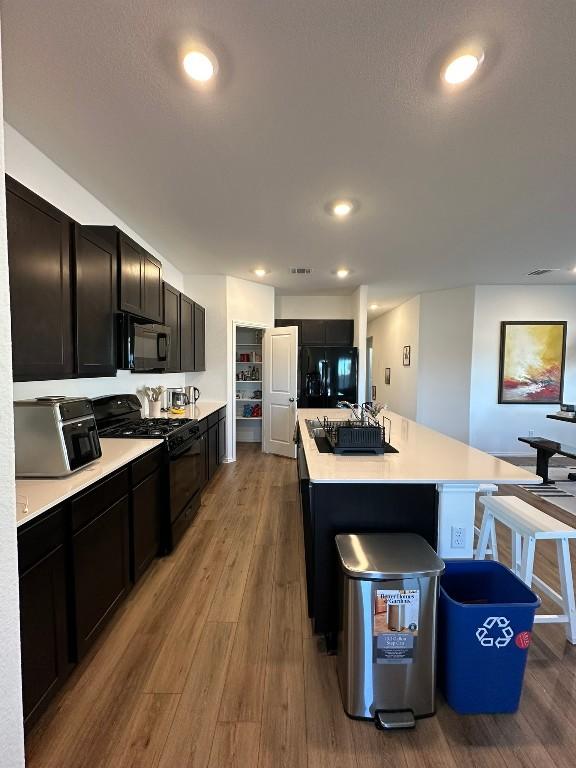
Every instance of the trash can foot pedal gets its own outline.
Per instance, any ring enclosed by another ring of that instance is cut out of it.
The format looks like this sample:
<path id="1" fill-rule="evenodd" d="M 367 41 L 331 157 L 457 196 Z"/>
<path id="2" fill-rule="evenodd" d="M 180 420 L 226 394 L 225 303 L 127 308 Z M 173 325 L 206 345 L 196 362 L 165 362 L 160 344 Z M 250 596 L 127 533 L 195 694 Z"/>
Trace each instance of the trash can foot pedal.
<path id="1" fill-rule="evenodd" d="M 415 727 L 415 719 L 412 710 L 403 710 L 399 711 L 377 711 L 375 715 L 375 722 L 377 729 L 382 730 L 409 729 Z"/>

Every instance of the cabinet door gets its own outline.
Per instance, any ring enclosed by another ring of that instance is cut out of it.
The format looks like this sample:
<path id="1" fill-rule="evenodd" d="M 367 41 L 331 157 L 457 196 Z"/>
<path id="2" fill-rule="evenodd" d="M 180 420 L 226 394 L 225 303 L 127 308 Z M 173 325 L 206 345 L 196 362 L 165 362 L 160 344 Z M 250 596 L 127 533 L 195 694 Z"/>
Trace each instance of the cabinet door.
<path id="1" fill-rule="evenodd" d="M 215 473 L 218 467 L 218 423 L 208 429 L 208 479 L 211 479 Z"/>
<path id="2" fill-rule="evenodd" d="M 82 376 L 112 376 L 116 374 L 115 333 L 114 322 L 116 306 L 116 250 L 109 242 L 90 231 L 89 228 L 76 225 L 74 241 L 74 265 L 76 305 L 76 350 L 78 374 Z"/>
<path id="3" fill-rule="evenodd" d="M 163 320 L 164 324 L 170 326 L 171 330 L 171 341 L 168 371 L 176 372 L 181 370 L 180 349 L 180 292 L 166 283 L 163 283 L 163 310 L 164 308 Z"/>
<path id="4" fill-rule="evenodd" d="M 354 320 L 336 320 L 329 320 L 325 322 L 325 338 L 327 346 L 353 346 L 354 340 Z"/>
<path id="5" fill-rule="evenodd" d="M 132 504 L 132 564 L 131 571 L 132 579 L 135 583 L 145 571 L 158 553 L 160 542 L 161 481 L 161 473 L 158 469 L 133 489 Z"/>
<path id="6" fill-rule="evenodd" d="M 74 374 L 74 366 L 70 277 L 70 221 L 64 214 L 9 177 L 6 180 L 6 204 L 12 333 L 13 374 L 16 381 L 71 378 Z"/>
<path id="7" fill-rule="evenodd" d="M 305 346 L 325 345 L 325 320 L 301 320 L 301 344 Z"/>
<path id="8" fill-rule="evenodd" d="M 205 309 L 194 302 L 194 371 L 205 371 Z"/>
<path id="9" fill-rule="evenodd" d="M 129 591 L 129 503 L 127 495 L 114 504 L 74 534 L 72 543 L 75 586 L 76 632 L 76 644 L 78 659 L 82 658 L 107 622 L 114 610 Z"/>
<path id="10" fill-rule="evenodd" d="M 144 281 L 143 294 L 144 298 L 143 315 L 145 318 L 155 322 L 161 322 L 162 316 L 162 271 L 160 262 L 145 251 L 143 251 L 143 273 Z"/>
<path id="11" fill-rule="evenodd" d="M 218 464 L 223 463 L 226 453 L 226 419 L 221 419 L 218 423 Z"/>
<path id="12" fill-rule="evenodd" d="M 205 487 L 208 481 L 208 438 L 208 433 L 207 431 L 199 438 L 200 444 L 200 451 L 203 458 L 203 466 L 204 468 L 202 476 L 201 486 L 201 490 Z"/>
<path id="13" fill-rule="evenodd" d="M 119 238 L 119 310 L 142 316 L 143 315 L 144 301 L 143 289 L 144 285 L 144 265 L 143 250 L 140 246 L 121 232 Z"/>
<path id="14" fill-rule="evenodd" d="M 64 546 L 61 545 L 20 575 L 19 587 L 20 593 L 20 623 L 23 702 L 25 724 L 27 728 L 36 720 L 68 675 L 70 667 L 68 657 L 68 619 L 66 599 L 67 590 L 66 579 L 66 563 Z"/>
<path id="15" fill-rule="evenodd" d="M 181 370 L 190 372 L 195 370 L 194 365 L 194 302 L 186 296 L 181 293 L 180 308 L 180 315 L 181 319 L 180 334 L 181 356 Z"/>

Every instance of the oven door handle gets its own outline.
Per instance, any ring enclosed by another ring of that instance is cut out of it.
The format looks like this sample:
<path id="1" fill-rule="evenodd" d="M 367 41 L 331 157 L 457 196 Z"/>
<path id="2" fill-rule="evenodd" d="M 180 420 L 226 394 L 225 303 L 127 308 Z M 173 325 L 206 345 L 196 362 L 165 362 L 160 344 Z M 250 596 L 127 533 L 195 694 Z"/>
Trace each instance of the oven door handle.
<path id="1" fill-rule="evenodd" d="M 197 442 L 201 440 L 201 436 L 195 437 L 191 440 L 180 447 L 174 451 L 170 453 L 169 457 L 171 461 L 177 458 L 188 452 L 193 446 Z"/>

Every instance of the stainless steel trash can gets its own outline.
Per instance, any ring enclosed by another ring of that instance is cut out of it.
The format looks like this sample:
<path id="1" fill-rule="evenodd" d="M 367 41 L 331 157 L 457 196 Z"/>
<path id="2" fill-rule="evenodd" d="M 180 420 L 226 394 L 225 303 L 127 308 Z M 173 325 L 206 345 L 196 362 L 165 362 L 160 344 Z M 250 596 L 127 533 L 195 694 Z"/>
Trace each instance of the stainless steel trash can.
<path id="1" fill-rule="evenodd" d="M 413 727 L 415 718 L 433 714 L 435 709 L 436 663 L 436 631 L 439 578 L 445 565 L 423 538 L 414 534 L 337 534 L 336 543 L 342 571 L 340 628 L 338 642 L 338 674 L 344 710 L 353 718 L 374 719 L 378 727 L 385 729 Z"/>

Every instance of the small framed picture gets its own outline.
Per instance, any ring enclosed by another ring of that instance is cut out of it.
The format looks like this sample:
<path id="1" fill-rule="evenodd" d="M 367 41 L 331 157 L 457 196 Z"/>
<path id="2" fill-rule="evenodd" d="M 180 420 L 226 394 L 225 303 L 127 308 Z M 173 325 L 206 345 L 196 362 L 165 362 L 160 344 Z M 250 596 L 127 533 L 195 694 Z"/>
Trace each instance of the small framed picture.
<path id="1" fill-rule="evenodd" d="M 386 385 L 390 385 L 390 373 L 391 369 L 389 368 L 385 368 L 385 383 Z"/>
<path id="2" fill-rule="evenodd" d="M 376 401 L 377 396 L 376 393 L 376 385 L 372 385 L 371 390 L 372 400 L 373 402 Z"/>
<path id="3" fill-rule="evenodd" d="M 410 366 L 411 351 L 411 347 L 409 346 L 404 346 L 403 351 L 403 365 L 406 367 Z"/>

